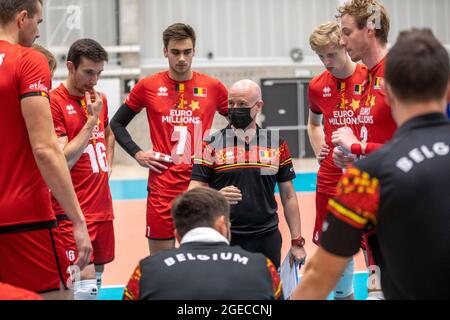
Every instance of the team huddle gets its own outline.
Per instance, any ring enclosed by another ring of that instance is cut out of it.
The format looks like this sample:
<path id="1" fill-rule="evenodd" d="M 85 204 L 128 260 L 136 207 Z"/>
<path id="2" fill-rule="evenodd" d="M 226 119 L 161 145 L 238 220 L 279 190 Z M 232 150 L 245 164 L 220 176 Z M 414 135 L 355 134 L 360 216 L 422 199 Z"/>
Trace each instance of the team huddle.
<path id="1" fill-rule="evenodd" d="M 449 55 L 430 30 L 413 30 L 401 33 L 393 49 L 387 50 L 390 22 L 385 7 L 376 0 L 353 0 L 338 8 L 337 20 L 321 24 L 310 34 L 310 45 L 327 69 L 310 82 L 308 92 L 309 110 L 308 135 L 319 165 L 315 203 L 316 217 L 312 241 L 319 247 L 316 254 L 307 261 L 297 195 L 293 183 L 296 177 L 288 144 L 275 130 L 264 129 L 257 125 L 256 117 L 264 108 L 260 86 L 252 80 L 240 80 L 227 89 L 220 81 L 190 68 L 195 54 L 196 34 L 191 26 L 181 23 L 170 25 L 163 33 L 163 51 L 170 69 L 140 80 L 113 117 L 109 120 L 107 96 L 94 90 L 108 60 L 108 52 L 94 39 L 78 39 L 69 48 L 66 64 L 68 75 L 64 82 L 50 90 L 57 61 L 49 51 L 32 43 L 39 37 L 38 24 L 42 22 L 42 0 L 0 0 L 0 72 L 6 76 L 0 79 L 1 106 L 0 133 L 5 138 L 1 143 L 3 151 L 0 168 L 0 299 L 65 299 L 96 300 L 101 286 L 104 266 L 114 260 L 115 247 L 113 206 L 109 183 L 114 156 L 115 140 L 141 166 L 149 169 L 145 235 L 148 240 L 150 256 L 139 263 L 125 288 L 123 299 L 325 299 L 331 291 L 336 299 L 354 299 L 353 280 L 353 256 L 362 248 L 373 285 L 368 287 L 369 299 L 410 299 L 450 297 L 450 280 L 444 271 L 437 271 L 426 280 L 416 279 L 417 270 L 399 257 L 412 235 L 405 230 L 402 241 L 396 239 L 394 228 L 417 229 L 429 244 L 440 243 L 424 254 L 431 265 L 438 263 L 450 266 L 448 200 L 426 191 L 433 187 L 448 191 L 450 127 L 444 111 L 449 98 Z M 282 243 L 275 197 L 276 185 L 279 190 L 281 202 L 292 240 L 289 251 L 290 260 L 307 266 L 302 282 L 289 296 L 283 296 L 279 273 Z M 153 149 L 143 151 L 127 130 L 129 123 L 145 108 Z M 229 125 L 212 135 L 210 131 L 216 112 L 228 119 Z M 397 187 L 425 197 L 418 203 L 408 202 Z M 429 218 L 442 224 L 426 225 L 422 213 L 432 206 Z M 371 21 L 372 9 L 379 13 L 380 21 Z M 410 175 L 412 171 L 425 182 L 422 186 Z M 239 284 L 239 290 L 231 286 L 231 282 Z"/>

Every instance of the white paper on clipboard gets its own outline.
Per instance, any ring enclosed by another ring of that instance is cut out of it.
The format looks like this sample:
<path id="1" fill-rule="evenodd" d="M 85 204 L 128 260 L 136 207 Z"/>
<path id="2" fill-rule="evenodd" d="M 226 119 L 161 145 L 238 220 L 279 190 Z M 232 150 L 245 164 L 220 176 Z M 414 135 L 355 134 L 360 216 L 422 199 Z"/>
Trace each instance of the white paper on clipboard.
<path id="1" fill-rule="evenodd" d="M 284 299 L 288 299 L 298 284 L 300 276 L 299 271 L 299 267 L 300 263 L 295 259 L 291 269 L 289 261 L 290 254 L 288 253 L 281 265 L 280 272 L 280 277 L 282 285 Z"/>

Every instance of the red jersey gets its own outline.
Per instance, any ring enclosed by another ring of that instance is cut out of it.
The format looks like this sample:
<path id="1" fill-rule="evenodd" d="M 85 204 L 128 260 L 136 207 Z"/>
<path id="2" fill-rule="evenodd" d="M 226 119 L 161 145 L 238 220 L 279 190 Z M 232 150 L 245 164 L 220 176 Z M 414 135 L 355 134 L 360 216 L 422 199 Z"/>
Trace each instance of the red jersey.
<path id="1" fill-rule="evenodd" d="M 38 294 L 28 290 L 15 287 L 7 284 L 1 283 L 0 284 L 0 300 L 43 300 L 43 298 L 39 295 Z"/>
<path id="2" fill-rule="evenodd" d="M 360 110 L 359 108 L 358 120 L 360 124 L 359 133 L 359 138 L 361 141 L 373 143 L 383 144 L 392 138 L 393 135 L 397 128 L 397 126 L 393 119 L 391 112 L 391 108 L 387 103 L 385 93 L 382 89 L 382 83 L 384 80 L 385 57 L 375 66 L 369 70 L 369 76 L 367 85 L 364 92 L 363 101 Z"/>
<path id="3" fill-rule="evenodd" d="M 325 141 L 331 151 L 335 147 L 331 140 L 332 133 L 341 127 L 347 126 L 352 128 L 355 133 L 358 132 L 358 111 L 361 105 L 363 90 L 363 85 L 367 78 L 368 72 L 367 68 L 361 64 L 357 64 L 355 71 L 351 76 L 345 79 L 339 79 L 335 77 L 329 72 L 325 71 L 310 82 L 308 89 L 308 95 L 309 107 L 312 112 L 316 114 L 322 114 L 324 119 L 324 125 Z M 318 172 L 317 183 L 317 191 L 328 194 L 335 194 L 336 186 L 343 171 L 335 165 L 332 158 L 332 151 L 328 156 L 322 161 Z"/>
<path id="4" fill-rule="evenodd" d="M 21 99 L 30 96 L 41 96 L 48 97 L 48 89 L 51 83 L 50 72 L 46 58 L 40 53 L 30 48 L 26 48 L 19 45 L 14 45 L 6 41 L 0 40 L 0 108 L 2 114 L 0 118 L 1 153 L 0 168 L 0 227 L 34 223 L 54 220 L 55 217 L 51 208 L 50 196 L 48 187 L 41 175 L 36 163 L 31 146 L 26 125 L 21 112 Z"/>
<path id="5" fill-rule="evenodd" d="M 228 97 L 227 90 L 221 82 L 201 73 L 194 72 L 191 80 L 180 82 L 171 79 L 168 70 L 143 79 L 135 86 L 126 100 L 125 104 L 137 113 L 146 107 L 151 139 L 154 151 L 172 156 L 173 162 L 161 175 L 150 173 L 148 184 L 152 194 L 169 197 L 174 196 L 187 189 L 190 179 L 192 168 L 192 157 L 196 148 L 201 148 L 203 138 L 207 135 L 210 128 L 216 111 L 225 116 L 228 112 Z"/>
<path id="6" fill-rule="evenodd" d="M 98 123 L 94 130 L 89 142 L 82 155 L 72 168 L 70 172 L 75 191 L 83 213 L 87 221 L 105 221 L 113 219 L 112 199 L 108 181 L 108 164 L 106 154 L 106 149 L 107 145 L 105 133 L 105 129 L 108 125 L 108 110 L 106 98 L 103 96 L 103 106 L 100 114 Z M 56 133 L 58 137 L 67 136 L 69 142 L 75 138 L 84 126 L 87 120 L 87 112 L 85 98 L 83 97 L 71 96 L 65 86 L 62 84 L 50 93 L 52 114 Z M 53 207 L 57 215 L 64 214 L 64 211 L 55 198 L 53 198 Z"/>

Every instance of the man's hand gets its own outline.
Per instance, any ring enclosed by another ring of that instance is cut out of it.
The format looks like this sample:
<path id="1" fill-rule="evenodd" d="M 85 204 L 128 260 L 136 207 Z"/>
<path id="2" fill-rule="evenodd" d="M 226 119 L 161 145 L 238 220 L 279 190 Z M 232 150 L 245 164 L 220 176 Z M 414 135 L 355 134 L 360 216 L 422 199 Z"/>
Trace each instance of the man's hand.
<path id="1" fill-rule="evenodd" d="M 227 199 L 230 205 L 232 205 L 236 204 L 240 201 L 242 200 L 242 195 L 240 190 L 234 186 L 229 186 L 222 188 L 219 192 Z"/>
<path id="2" fill-rule="evenodd" d="M 332 142 L 334 145 L 343 147 L 346 151 L 350 152 L 351 150 L 351 145 L 356 143 L 356 144 L 360 143 L 360 142 L 353 133 L 353 131 L 348 127 L 342 127 L 332 133 Z"/>
<path id="3" fill-rule="evenodd" d="M 90 93 L 86 91 L 85 96 L 87 106 L 88 120 L 89 121 L 94 121 L 96 125 L 100 115 L 103 105 L 103 103 L 101 95 L 97 92 L 94 91 Z"/>
<path id="4" fill-rule="evenodd" d="M 82 270 L 88 265 L 90 260 L 90 256 L 92 252 L 92 247 L 89 235 L 87 229 L 86 223 L 83 219 L 83 221 L 77 224 L 73 224 L 73 236 L 76 243 L 78 254 L 78 258 L 74 264 L 78 266 Z"/>
<path id="5" fill-rule="evenodd" d="M 163 170 L 167 170 L 169 168 L 162 163 L 172 164 L 172 159 L 170 156 L 151 150 L 145 152 L 141 151 L 137 152 L 135 156 L 136 161 L 143 167 L 148 168 L 152 171 L 156 173 L 161 174 Z"/>
<path id="6" fill-rule="evenodd" d="M 342 169 L 345 169 L 346 167 L 354 162 L 356 158 L 356 156 L 350 154 L 342 150 L 341 147 L 335 147 L 333 151 L 333 160 L 336 166 Z"/>
<path id="7" fill-rule="evenodd" d="M 330 150 L 327 144 L 326 143 L 322 145 L 319 155 L 317 157 L 318 162 L 320 165 L 322 161 L 327 157 L 330 152 Z"/>
<path id="8" fill-rule="evenodd" d="M 294 261 L 294 259 L 299 262 L 299 267 L 300 267 L 305 264 L 307 255 L 306 251 L 304 247 L 292 246 L 291 245 L 290 252 L 290 260 L 289 260 L 291 268 L 292 268 Z"/>

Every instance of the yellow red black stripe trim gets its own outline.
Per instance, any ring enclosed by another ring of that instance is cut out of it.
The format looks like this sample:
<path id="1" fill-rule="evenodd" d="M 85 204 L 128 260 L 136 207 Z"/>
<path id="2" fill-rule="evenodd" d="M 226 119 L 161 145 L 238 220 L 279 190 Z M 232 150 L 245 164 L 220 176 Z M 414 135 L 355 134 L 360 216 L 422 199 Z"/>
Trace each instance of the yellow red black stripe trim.
<path id="1" fill-rule="evenodd" d="M 339 203 L 334 200 L 335 199 L 330 199 L 328 205 L 338 213 L 347 218 L 350 219 L 359 225 L 364 226 L 368 223 L 368 219 L 363 217 L 343 206 Z"/>
<path id="2" fill-rule="evenodd" d="M 198 158 L 194 158 L 194 163 L 197 164 L 202 164 L 212 167 L 213 165 L 212 163 L 207 161 L 203 159 Z"/>
<path id="3" fill-rule="evenodd" d="M 290 163 L 292 163 L 292 159 L 290 158 L 287 159 L 280 164 L 280 167 L 284 166 Z"/>
<path id="4" fill-rule="evenodd" d="M 238 167 L 247 168 L 251 167 L 255 168 L 269 168 L 278 169 L 278 167 L 273 165 L 258 163 L 236 163 L 234 164 L 230 164 L 219 166 L 218 166 L 214 169 L 217 171 L 229 169 L 238 168 Z"/>
<path id="5" fill-rule="evenodd" d="M 39 92 L 32 92 L 24 94 L 20 96 L 22 100 L 23 99 L 29 97 L 38 96 L 45 97 L 49 99 L 49 97 L 48 93 L 41 91 Z"/>

